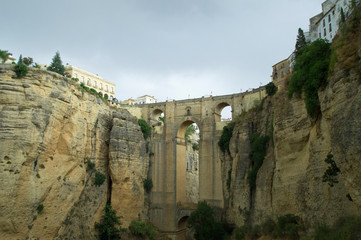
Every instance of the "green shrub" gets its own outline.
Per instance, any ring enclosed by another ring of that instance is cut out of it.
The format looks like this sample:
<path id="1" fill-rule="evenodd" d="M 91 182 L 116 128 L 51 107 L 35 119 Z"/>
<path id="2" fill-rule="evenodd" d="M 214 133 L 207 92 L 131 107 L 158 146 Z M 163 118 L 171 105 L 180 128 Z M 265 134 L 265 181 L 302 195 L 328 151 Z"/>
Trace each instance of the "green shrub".
<path id="1" fill-rule="evenodd" d="M 195 133 L 196 131 L 196 127 L 192 124 L 188 126 L 185 133 L 185 138 L 187 142 L 189 140 L 189 136 Z"/>
<path id="2" fill-rule="evenodd" d="M 159 117 L 159 121 L 165 122 L 164 121 L 164 117 Z"/>
<path id="3" fill-rule="evenodd" d="M 268 217 L 267 217 L 265 221 L 261 224 L 262 233 L 265 235 L 271 236 L 273 232 L 276 227 L 276 223 L 275 222 L 272 218 Z"/>
<path id="4" fill-rule="evenodd" d="M 318 224 L 315 229 L 314 238 L 316 240 L 357 240 L 361 239 L 361 216 L 350 216 L 348 217 L 343 217 L 338 220 L 331 228 L 328 226 L 324 224 Z"/>
<path id="5" fill-rule="evenodd" d="M 10 55 L 13 55 L 7 51 L 9 50 L 0 50 L 0 58 L 2 63 L 5 63 L 8 59 Z"/>
<path id="6" fill-rule="evenodd" d="M 277 91 L 277 86 L 274 86 L 276 85 L 272 82 L 268 83 L 265 87 L 266 89 L 266 93 L 270 96 L 273 96 Z"/>
<path id="7" fill-rule="evenodd" d="M 121 228 L 120 217 L 116 215 L 116 211 L 112 209 L 111 205 L 107 203 L 104 209 L 104 214 L 100 223 L 95 222 L 95 229 L 98 231 L 99 235 L 99 239 L 104 240 L 108 240 L 110 239 L 115 240 L 119 240 L 121 231 L 125 231 Z"/>
<path id="8" fill-rule="evenodd" d="M 36 210 L 37 210 L 37 213 L 40 214 L 42 213 L 44 208 L 43 204 L 39 204 Z"/>
<path id="9" fill-rule="evenodd" d="M 247 234 L 247 231 L 246 226 L 239 226 L 241 227 L 237 227 L 235 230 L 235 239 L 238 240 L 244 240 Z"/>
<path id="10" fill-rule="evenodd" d="M 194 151 L 198 151 L 199 149 L 199 144 L 198 143 L 194 143 L 192 144 L 192 148 Z"/>
<path id="11" fill-rule="evenodd" d="M 97 186 L 101 186 L 104 182 L 106 178 L 106 175 L 102 173 L 97 171 L 95 175 L 95 179 L 94 184 Z"/>
<path id="12" fill-rule="evenodd" d="M 222 134 L 219 141 L 218 142 L 219 148 L 220 146 L 221 151 L 225 153 L 227 150 L 229 154 L 230 153 L 229 148 L 230 139 L 231 139 L 233 131 L 235 124 L 236 123 L 232 122 L 225 126 L 223 128 Z"/>
<path id="13" fill-rule="evenodd" d="M 302 54 L 297 57 L 295 62 L 294 71 L 288 86 L 288 95 L 290 99 L 295 93 L 297 96 L 301 96 L 302 92 L 304 93 L 307 112 L 310 117 L 316 118 L 320 112 L 320 105 L 318 97 L 318 92 L 319 88 L 324 87 L 326 84 L 329 68 L 331 52 L 330 43 L 322 39 L 318 39 L 311 44 L 303 47 L 302 50 Z"/>
<path id="14" fill-rule="evenodd" d="M 146 121 L 142 119 L 138 119 L 138 123 L 141 128 L 141 130 L 143 134 L 144 139 L 146 139 L 150 137 L 151 133 L 151 128 L 147 123 Z"/>
<path id="15" fill-rule="evenodd" d="M 146 178 L 145 180 L 144 178 L 143 184 L 144 188 L 147 193 L 150 193 L 152 188 L 153 188 L 153 183 L 151 178 Z"/>
<path id="16" fill-rule="evenodd" d="M 95 170 L 95 163 L 89 160 L 87 162 L 87 166 L 86 171 L 91 171 Z"/>
<path id="17" fill-rule="evenodd" d="M 192 227 L 195 231 L 195 236 L 194 234 L 195 239 L 200 240 L 218 240 L 223 238 L 225 234 L 222 224 L 214 219 L 214 214 L 212 208 L 208 205 L 206 201 L 199 202 L 196 210 L 192 212 L 191 216 L 188 218 L 188 222 Z"/>
<path id="18" fill-rule="evenodd" d="M 20 55 L 18 62 L 15 66 L 16 67 L 14 67 L 17 78 L 21 78 L 25 76 L 28 72 L 28 66 L 23 62 L 22 55 Z"/>
<path id="19" fill-rule="evenodd" d="M 38 172 L 36 175 L 37 178 L 40 178 L 40 176 Z"/>
<path id="20" fill-rule="evenodd" d="M 291 239 L 297 239 L 299 236 L 298 232 L 301 228 L 300 220 L 301 220 L 299 217 L 292 214 L 288 214 L 278 217 L 278 219 L 277 224 L 274 230 L 273 235 L 276 237 L 287 237 Z"/>
<path id="21" fill-rule="evenodd" d="M 332 186 L 333 188 L 334 184 L 338 183 L 337 176 L 340 171 L 333 159 L 333 155 L 329 153 L 324 161 L 330 165 L 326 170 L 322 178 L 322 181 L 328 183 L 331 188 Z"/>
<path id="22" fill-rule="evenodd" d="M 251 169 L 248 171 L 247 178 L 249 184 L 252 190 L 256 188 L 256 180 L 258 171 L 262 165 L 263 163 L 264 158 L 266 154 L 267 146 L 268 140 L 269 142 L 269 137 L 267 136 L 260 136 L 257 134 L 253 133 L 250 137 L 251 147 L 250 160 L 251 158 L 252 165 Z"/>
<path id="23" fill-rule="evenodd" d="M 51 63 L 47 69 L 47 70 L 58 73 L 59 74 L 64 75 L 65 68 L 60 57 L 60 53 L 57 51 L 53 58 Z"/>
<path id="24" fill-rule="evenodd" d="M 144 222 L 135 220 L 132 220 L 129 226 L 129 229 L 132 234 L 139 237 L 142 237 L 143 240 L 145 237 L 149 237 L 149 239 L 154 240 L 156 236 L 156 233 L 153 226 Z"/>

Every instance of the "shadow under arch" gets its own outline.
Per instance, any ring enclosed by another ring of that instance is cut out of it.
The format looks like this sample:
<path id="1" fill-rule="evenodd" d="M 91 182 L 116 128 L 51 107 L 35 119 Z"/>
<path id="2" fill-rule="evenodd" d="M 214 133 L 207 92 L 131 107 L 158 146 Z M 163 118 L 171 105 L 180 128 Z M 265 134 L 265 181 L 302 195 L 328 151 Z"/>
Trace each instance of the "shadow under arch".
<path id="1" fill-rule="evenodd" d="M 189 239 L 189 237 L 187 238 L 188 229 L 188 225 L 187 221 L 189 217 L 190 216 L 184 216 L 178 220 L 177 227 L 177 234 L 176 239 L 179 240 L 184 240 Z"/>

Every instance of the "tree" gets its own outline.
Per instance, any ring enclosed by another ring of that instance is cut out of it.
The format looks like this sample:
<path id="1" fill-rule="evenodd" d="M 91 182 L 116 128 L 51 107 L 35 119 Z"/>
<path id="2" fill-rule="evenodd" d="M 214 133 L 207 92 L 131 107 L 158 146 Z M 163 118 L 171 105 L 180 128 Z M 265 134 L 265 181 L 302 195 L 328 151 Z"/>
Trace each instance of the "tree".
<path id="1" fill-rule="evenodd" d="M 276 85 L 272 82 L 271 82 L 267 84 L 265 88 L 266 88 L 266 92 L 269 96 L 273 96 L 277 91 L 277 86 L 274 86 Z"/>
<path id="2" fill-rule="evenodd" d="M 25 58 L 24 57 L 23 62 L 28 66 L 30 66 L 33 62 L 33 58 L 29 57 Z"/>
<path id="3" fill-rule="evenodd" d="M 198 203 L 197 208 L 191 215 L 188 219 L 188 223 L 194 228 L 195 232 L 195 239 L 200 240 L 213 240 L 211 239 L 217 240 L 222 239 L 225 234 L 222 224 L 214 219 L 213 212 L 212 208 L 208 205 L 206 201 L 202 201 Z"/>
<path id="4" fill-rule="evenodd" d="M 0 58 L 2 62 L 3 63 L 7 62 L 5 61 L 10 57 L 8 56 L 12 54 L 7 51 L 9 50 L 0 50 Z"/>
<path id="5" fill-rule="evenodd" d="M 304 33 L 302 29 L 300 27 L 298 30 L 297 41 L 296 39 L 295 50 L 295 55 L 296 57 L 302 54 L 302 48 L 307 45 Z"/>
<path id="6" fill-rule="evenodd" d="M 116 240 L 120 239 L 120 232 L 124 230 L 121 228 L 120 217 L 116 215 L 116 211 L 112 209 L 111 205 L 107 203 L 104 209 L 104 215 L 102 219 L 101 223 L 95 223 L 95 229 L 98 231 L 99 235 L 99 239 L 103 240 L 107 240 L 112 239 Z"/>
<path id="7" fill-rule="evenodd" d="M 60 53 L 57 51 L 55 55 L 52 60 L 52 62 L 48 68 L 47 69 L 47 70 L 52 71 L 58 73 L 62 75 L 64 74 L 65 68 L 60 57 Z"/>
<path id="8" fill-rule="evenodd" d="M 27 65 L 23 62 L 22 56 L 21 54 L 18 60 L 18 62 L 15 66 L 15 72 L 17 77 L 19 78 L 23 77 L 27 74 L 28 70 L 28 69 Z"/>

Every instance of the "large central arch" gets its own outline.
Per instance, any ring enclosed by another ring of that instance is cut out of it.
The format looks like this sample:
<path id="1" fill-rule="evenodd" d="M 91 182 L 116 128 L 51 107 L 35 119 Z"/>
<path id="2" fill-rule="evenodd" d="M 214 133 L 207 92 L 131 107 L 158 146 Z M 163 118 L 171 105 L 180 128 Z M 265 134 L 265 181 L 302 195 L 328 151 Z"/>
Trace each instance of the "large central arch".
<path id="1" fill-rule="evenodd" d="M 192 184 L 189 182 L 187 182 L 187 175 L 186 177 L 187 171 L 187 139 L 185 138 L 187 130 L 191 125 L 196 125 L 199 131 L 200 131 L 198 126 L 196 122 L 192 120 L 184 120 L 180 125 L 177 132 L 176 151 L 176 201 L 178 205 L 180 204 L 184 205 L 185 204 L 191 203 L 189 199 L 187 199 L 186 192 L 188 184 Z M 197 179 L 198 183 L 199 185 L 199 179 Z"/>

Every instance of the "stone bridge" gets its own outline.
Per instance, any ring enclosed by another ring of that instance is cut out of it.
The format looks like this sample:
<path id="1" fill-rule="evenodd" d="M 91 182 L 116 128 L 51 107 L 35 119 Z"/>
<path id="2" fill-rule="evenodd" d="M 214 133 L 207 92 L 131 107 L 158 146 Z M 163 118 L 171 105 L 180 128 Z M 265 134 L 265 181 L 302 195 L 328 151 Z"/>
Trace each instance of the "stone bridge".
<path id="1" fill-rule="evenodd" d="M 134 115 L 147 121 L 153 128 L 152 143 L 149 150 L 154 154 L 151 158 L 150 174 L 153 181 L 153 187 L 150 197 L 150 219 L 153 224 L 166 233 L 173 239 L 185 239 L 186 220 L 189 215 L 196 207 L 196 203 L 187 203 L 185 186 L 186 182 L 186 152 L 185 131 L 189 125 L 196 123 L 200 130 L 199 151 L 199 200 L 206 200 L 209 204 L 223 209 L 223 192 L 218 142 L 223 128 L 228 122 L 221 122 L 221 110 L 227 106 L 232 107 L 232 118 L 249 109 L 258 101 L 267 96 L 263 87 L 249 92 L 229 95 L 183 100 L 131 106 L 121 106 L 127 109 Z M 160 115 L 164 115 L 164 122 L 158 120 Z"/>

